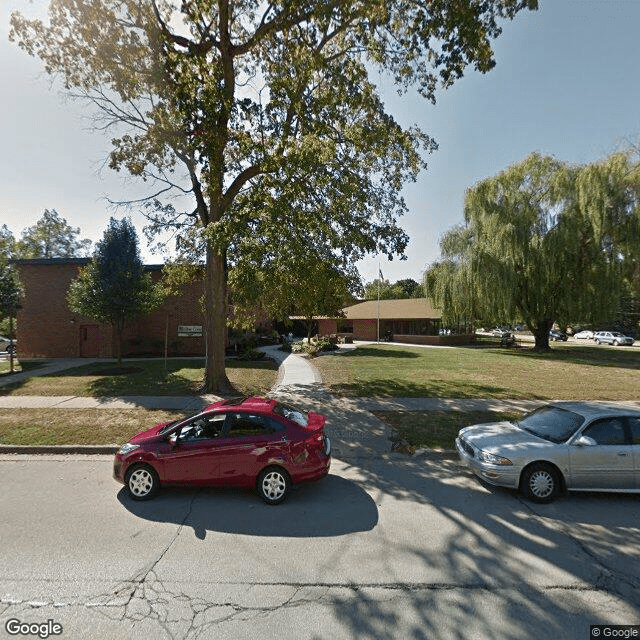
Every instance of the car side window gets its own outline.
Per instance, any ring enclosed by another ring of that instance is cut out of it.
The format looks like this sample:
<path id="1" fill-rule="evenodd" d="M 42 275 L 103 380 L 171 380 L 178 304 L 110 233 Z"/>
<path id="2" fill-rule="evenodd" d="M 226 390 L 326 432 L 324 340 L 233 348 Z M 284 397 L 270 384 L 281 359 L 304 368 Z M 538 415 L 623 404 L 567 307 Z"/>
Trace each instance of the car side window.
<path id="1" fill-rule="evenodd" d="M 243 413 L 230 413 L 228 416 L 228 424 L 227 437 L 232 438 L 238 437 L 267 435 L 274 432 L 267 420 L 262 416 Z"/>
<path id="2" fill-rule="evenodd" d="M 632 444 L 636 445 L 640 445 L 640 418 L 629 418 L 629 422 L 631 433 L 632 440 Z"/>
<path id="3" fill-rule="evenodd" d="M 621 445 L 628 444 L 625 433 L 623 418 L 612 418 L 600 420 L 590 425 L 584 430 L 582 435 L 590 437 L 599 445 Z"/>
<path id="4" fill-rule="evenodd" d="M 178 437 L 180 441 L 190 442 L 190 441 L 214 439 L 220 436 L 225 418 L 225 414 L 216 414 L 212 415 L 202 415 L 197 417 L 182 427 Z"/>

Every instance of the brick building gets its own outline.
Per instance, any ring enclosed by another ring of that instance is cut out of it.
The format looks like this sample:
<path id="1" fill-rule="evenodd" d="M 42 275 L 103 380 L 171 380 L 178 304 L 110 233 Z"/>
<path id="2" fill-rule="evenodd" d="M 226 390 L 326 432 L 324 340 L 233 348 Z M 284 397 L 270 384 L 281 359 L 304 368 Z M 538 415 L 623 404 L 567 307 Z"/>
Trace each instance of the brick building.
<path id="1" fill-rule="evenodd" d="M 451 344 L 469 342 L 470 335 L 439 335 L 441 324 L 441 311 L 433 308 L 428 298 L 413 298 L 415 299 L 369 300 L 342 309 L 344 317 L 338 319 L 324 318 L 318 319 L 318 331 L 321 336 L 334 334 L 350 336 L 357 340 L 376 341 L 378 338 L 400 342 L 418 344 Z"/>
<path id="2" fill-rule="evenodd" d="M 71 259 L 45 259 L 19 260 L 15 261 L 25 293 L 21 307 L 17 314 L 17 337 L 18 355 L 25 357 L 114 357 L 114 333 L 112 327 L 75 314 L 68 307 L 66 298 L 70 283 L 78 274 L 80 268 L 89 262 L 88 258 Z M 182 295 L 168 297 L 160 309 L 127 326 L 123 332 L 122 356 L 151 355 L 163 355 L 166 341 L 169 355 L 204 355 L 206 347 L 204 335 L 198 335 L 198 328 L 204 326 L 204 316 L 199 302 L 205 291 L 202 280 L 186 285 Z M 160 280 L 162 265 L 147 265 L 154 281 Z"/>

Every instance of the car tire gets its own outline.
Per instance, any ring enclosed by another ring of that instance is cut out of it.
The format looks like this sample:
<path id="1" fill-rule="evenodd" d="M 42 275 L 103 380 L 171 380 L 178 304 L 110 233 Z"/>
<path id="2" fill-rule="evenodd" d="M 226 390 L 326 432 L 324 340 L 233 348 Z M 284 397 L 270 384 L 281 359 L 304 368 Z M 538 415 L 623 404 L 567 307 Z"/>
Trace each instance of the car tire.
<path id="1" fill-rule="evenodd" d="M 551 465 L 543 463 L 534 463 L 525 469 L 521 477 L 521 492 L 530 500 L 537 503 L 551 503 L 559 494 L 561 485 L 559 473 L 556 468 Z"/>
<path id="2" fill-rule="evenodd" d="M 160 482 L 157 472 L 150 466 L 146 464 L 134 464 L 128 470 L 125 477 L 125 485 L 129 495 L 133 499 L 138 501 L 147 500 L 155 496 L 160 486 Z"/>
<path id="3" fill-rule="evenodd" d="M 612 344 L 614 345 L 612 346 L 619 346 L 619 342 L 616 340 L 614 340 Z"/>
<path id="4" fill-rule="evenodd" d="M 283 469 L 279 467 L 268 467 L 259 474 L 257 481 L 257 491 L 261 498 L 269 505 L 277 505 L 284 501 L 291 487 L 291 481 L 287 472 Z"/>
<path id="5" fill-rule="evenodd" d="M 599 339 L 595 339 L 595 343 L 598 345 L 600 345 L 601 344 Z"/>

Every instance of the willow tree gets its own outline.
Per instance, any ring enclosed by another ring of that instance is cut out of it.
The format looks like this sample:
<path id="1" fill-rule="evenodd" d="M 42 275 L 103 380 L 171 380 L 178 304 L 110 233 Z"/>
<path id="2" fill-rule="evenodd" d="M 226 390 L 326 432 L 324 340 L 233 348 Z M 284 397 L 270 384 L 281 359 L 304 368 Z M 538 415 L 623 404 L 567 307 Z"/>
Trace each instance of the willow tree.
<path id="1" fill-rule="evenodd" d="M 115 130 L 109 166 L 158 184 L 146 207 L 153 230 L 173 229 L 182 247 L 196 248 L 206 264 L 206 313 L 209 344 L 205 386 L 212 391 L 226 386 L 224 360 L 228 255 L 240 249 L 247 238 L 273 238 L 282 243 L 292 233 L 327 239 L 335 255 L 353 260 L 371 251 L 401 256 L 408 240 L 396 221 L 406 209 L 399 190 L 424 167 L 423 153 L 435 148 L 432 140 L 416 128 L 403 129 L 386 111 L 368 74 L 379 70 L 391 75 L 402 91 L 412 85 L 431 102 L 439 85 L 450 86 L 469 65 L 484 73 L 495 65 L 490 41 L 501 33 L 501 20 L 513 18 L 522 8 L 536 9 L 537 0 L 487 0 L 480 2 L 437 0 L 191 0 L 51 0 L 48 24 L 12 14 L 10 37 L 29 53 L 41 57 L 48 73 L 60 76 L 71 93 L 90 100 L 103 120 L 97 125 Z M 184 200 L 169 199 L 178 193 Z"/>
<path id="2" fill-rule="evenodd" d="M 449 233 L 443 244 L 443 261 L 427 272 L 426 285 L 435 302 L 451 312 L 473 314 L 477 317 L 496 319 L 522 318 L 534 333 L 536 350 L 549 349 L 548 333 L 555 321 L 564 322 L 577 318 L 601 316 L 614 311 L 621 294 L 629 284 L 629 265 L 638 262 L 638 169 L 625 154 L 615 155 L 599 163 L 572 168 L 552 158 L 533 154 L 493 178 L 482 181 L 467 191 L 464 210 L 465 226 Z"/>

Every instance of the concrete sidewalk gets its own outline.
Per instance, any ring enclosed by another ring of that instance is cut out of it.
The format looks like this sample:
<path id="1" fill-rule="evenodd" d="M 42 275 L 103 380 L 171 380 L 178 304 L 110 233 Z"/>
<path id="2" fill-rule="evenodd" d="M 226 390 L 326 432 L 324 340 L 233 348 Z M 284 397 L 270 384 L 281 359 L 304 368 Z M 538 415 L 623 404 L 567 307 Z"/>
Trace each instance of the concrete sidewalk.
<path id="1" fill-rule="evenodd" d="M 546 402 L 542 400 L 415 398 L 348 398 L 334 397 L 323 384 L 320 374 L 308 358 L 283 352 L 275 346 L 261 349 L 279 365 L 278 379 L 268 395 L 284 401 L 321 413 L 327 417 L 326 433 L 331 437 L 335 456 L 344 459 L 371 458 L 390 452 L 392 430 L 371 412 L 378 411 L 527 411 Z M 162 409 L 194 413 L 220 398 L 214 395 L 196 396 L 134 396 L 112 397 L 42 396 L 0 396 L 0 409 L 42 408 L 65 409 Z M 45 375 L 91 362 L 86 359 L 71 359 L 53 362 L 43 368 L 11 376 L 11 382 L 37 375 Z M 66 447 L 74 452 L 84 452 L 82 447 Z M 640 407 L 639 401 L 623 403 Z M 111 452 L 114 447 L 106 447 L 104 452 Z M 7 452 L 7 448 L 0 446 L 0 452 Z"/>

